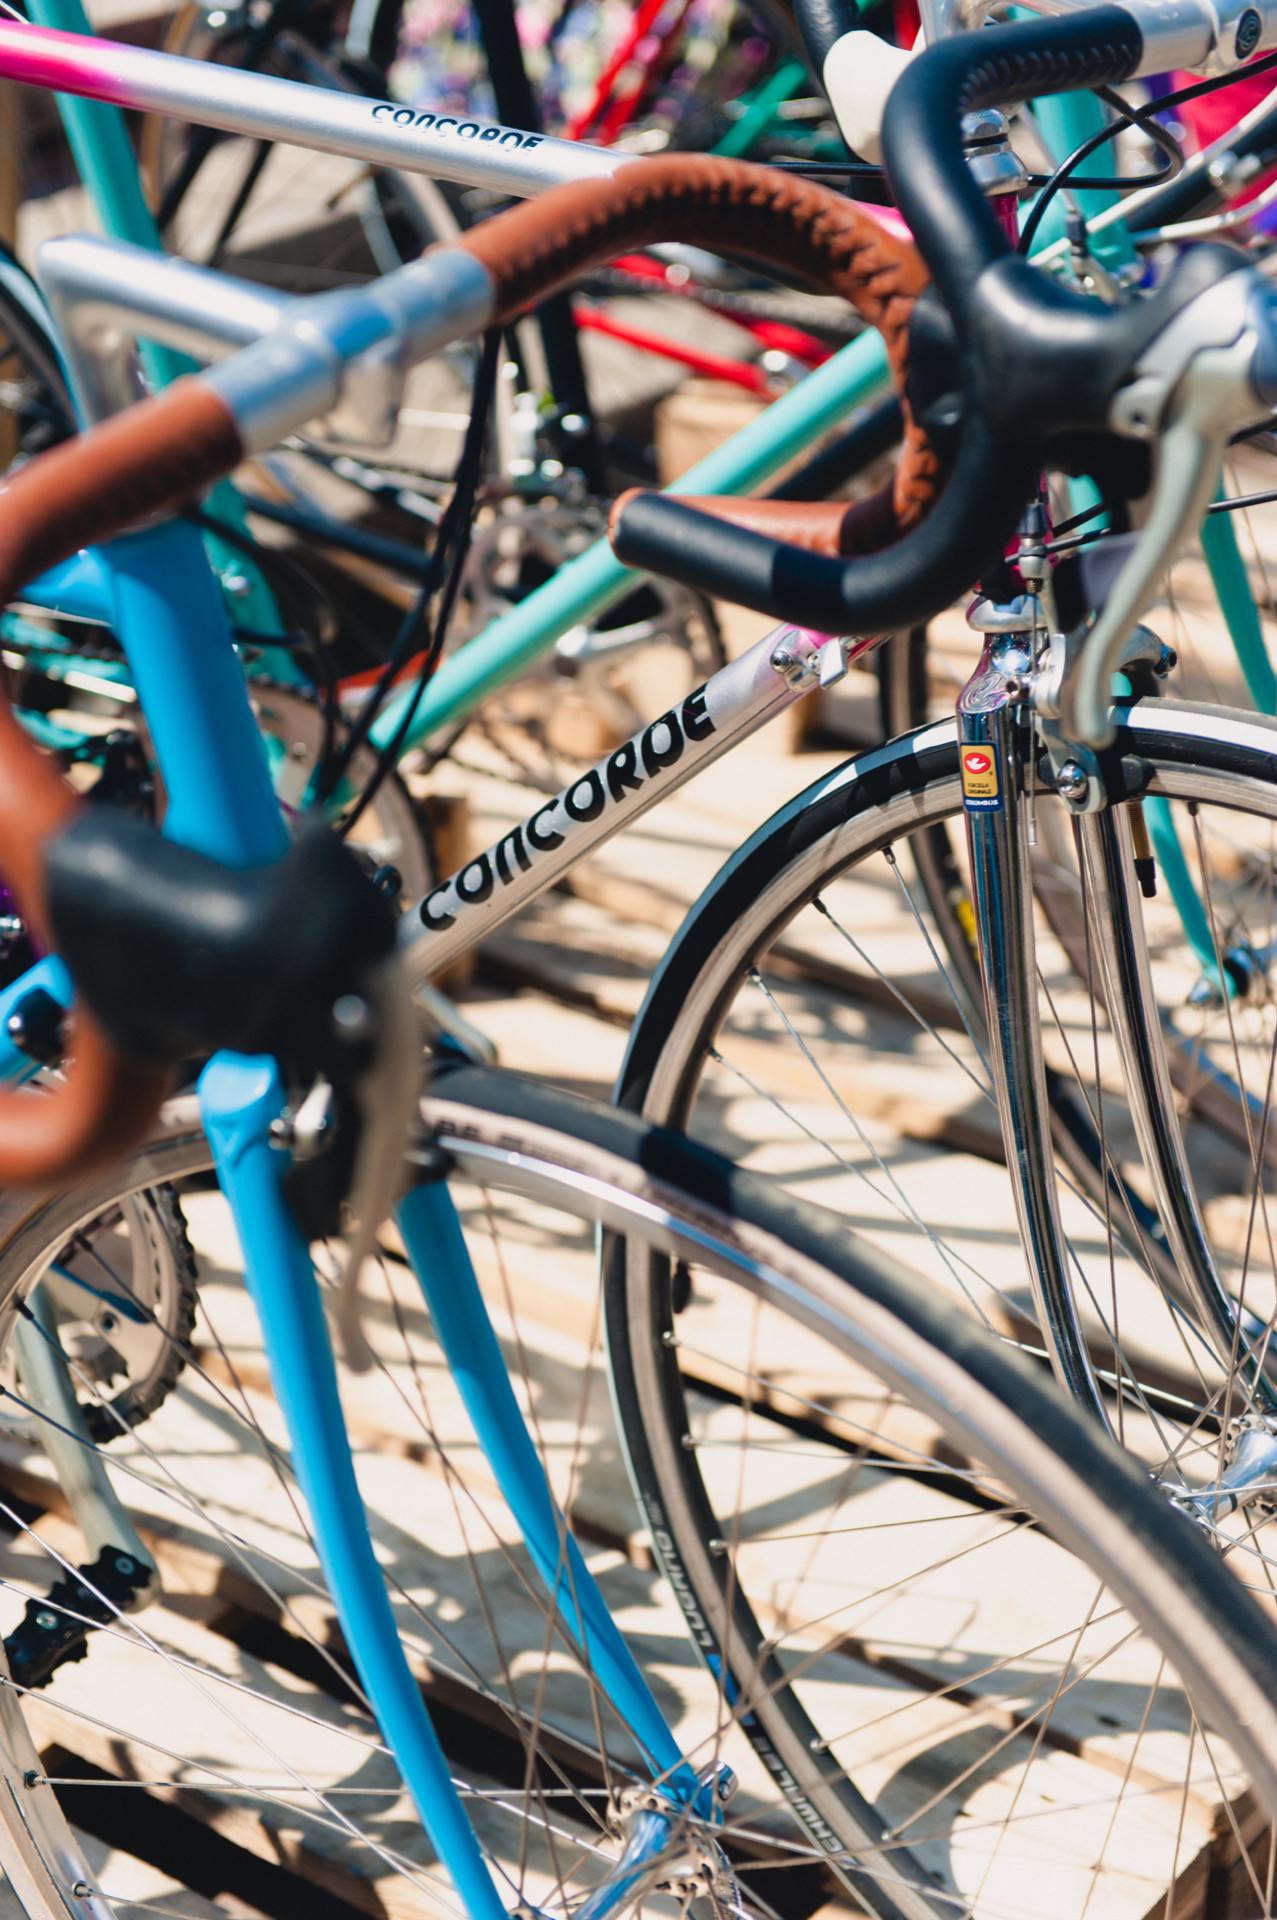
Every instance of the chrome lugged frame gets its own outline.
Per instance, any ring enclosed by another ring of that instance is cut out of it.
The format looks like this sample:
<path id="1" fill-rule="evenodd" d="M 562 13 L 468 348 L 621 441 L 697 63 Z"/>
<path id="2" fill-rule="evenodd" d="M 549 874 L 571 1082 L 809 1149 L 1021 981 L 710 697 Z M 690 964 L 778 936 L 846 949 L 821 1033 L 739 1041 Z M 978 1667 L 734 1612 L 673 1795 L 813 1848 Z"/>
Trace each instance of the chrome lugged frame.
<path id="1" fill-rule="evenodd" d="M 1038 1319 L 1056 1374 L 1069 1393 L 1108 1427 L 1108 1415 L 1078 1319 L 1058 1210 L 1051 1119 L 1042 1048 L 1034 932 L 1033 887 L 1021 793 L 1036 774 L 1026 698 L 1033 657 L 1024 635 L 989 634 L 979 664 L 958 700 L 959 753 L 964 769 L 968 749 L 980 749 L 989 769 L 976 783 L 982 789 L 972 797 L 966 772 L 963 777 L 977 942 L 985 996 L 991 1070 L 1017 1214 Z"/>

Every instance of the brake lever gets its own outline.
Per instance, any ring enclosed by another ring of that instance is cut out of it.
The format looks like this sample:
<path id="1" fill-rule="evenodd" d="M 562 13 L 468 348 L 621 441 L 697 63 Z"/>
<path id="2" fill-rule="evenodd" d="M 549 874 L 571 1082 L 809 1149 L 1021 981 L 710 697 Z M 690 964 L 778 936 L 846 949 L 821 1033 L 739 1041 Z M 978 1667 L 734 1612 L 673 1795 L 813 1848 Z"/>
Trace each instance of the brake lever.
<path id="1" fill-rule="evenodd" d="M 1163 574 L 1200 523 L 1213 496 L 1223 456 L 1234 432 L 1270 417 L 1277 388 L 1277 296 L 1257 274 L 1239 272 L 1218 283 L 1181 312 L 1142 358 L 1133 378 L 1116 396 L 1111 419 L 1117 431 L 1155 443 L 1154 477 L 1144 526 L 1092 627 L 1069 642 L 1058 688 L 1059 730 L 1065 741 L 1096 750 L 1111 744 L 1115 731 L 1110 717 L 1112 677 L 1120 665 L 1128 637 L 1155 596 Z"/>

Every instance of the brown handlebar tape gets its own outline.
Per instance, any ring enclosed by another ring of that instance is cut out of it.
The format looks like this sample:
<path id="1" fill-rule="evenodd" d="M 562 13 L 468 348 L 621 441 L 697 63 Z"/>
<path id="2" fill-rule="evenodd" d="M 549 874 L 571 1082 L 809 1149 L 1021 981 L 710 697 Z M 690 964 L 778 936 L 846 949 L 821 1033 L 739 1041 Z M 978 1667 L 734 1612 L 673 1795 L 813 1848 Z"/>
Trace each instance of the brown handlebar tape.
<path id="1" fill-rule="evenodd" d="M 0 484 L 0 607 L 12 600 L 27 581 L 84 545 L 111 537 L 159 509 L 167 510 L 234 467 L 242 451 L 232 414 L 214 393 L 194 380 L 185 380 L 118 418 L 39 457 Z M 70 1042 L 71 1062 L 67 1079 L 46 1096 L 0 1090 L 0 1185 L 31 1185 L 73 1177 L 127 1149 L 144 1133 L 167 1089 L 164 1075 L 125 1061 L 90 1014 L 77 1004 Z M 50 760 L 35 747 L 14 716 L 5 691 L 0 688 L 0 861 L 29 925 L 49 945 L 43 861 L 44 843 L 67 826 L 79 803 Z"/>
<path id="2" fill-rule="evenodd" d="M 658 242 L 682 241 L 745 256 L 805 277 L 844 298 L 881 333 L 905 413 L 904 447 L 892 490 L 894 537 L 924 518 L 939 486 L 938 461 L 904 399 L 908 360 L 908 325 L 915 300 L 929 279 L 916 247 L 881 228 L 866 210 L 813 182 L 749 163 L 701 155 L 677 154 L 625 165 L 612 177 L 557 188 L 485 222 L 457 242 L 481 261 L 497 286 L 497 319 L 504 322 L 541 297 L 623 250 Z"/>
<path id="3" fill-rule="evenodd" d="M 878 494 L 857 503 L 780 501 L 724 496 L 695 496 L 678 494 L 678 503 L 770 538 L 825 556 L 843 558 L 875 551 L 893 541 L 898 531 L 893 514 L 884 511 L 883 497 Z M 609 519 L 609 532 L 614 532 L 628 503 L 645 490 L 633 487 L 616 498 Z"/>

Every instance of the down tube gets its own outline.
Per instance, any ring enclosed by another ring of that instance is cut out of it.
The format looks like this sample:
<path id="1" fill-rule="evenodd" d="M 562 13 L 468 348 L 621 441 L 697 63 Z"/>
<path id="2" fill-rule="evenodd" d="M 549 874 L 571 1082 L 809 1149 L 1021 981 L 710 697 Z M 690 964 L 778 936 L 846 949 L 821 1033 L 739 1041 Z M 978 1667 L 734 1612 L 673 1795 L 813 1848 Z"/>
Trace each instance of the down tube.
<path id="1" fill-rule="evenodd" d="M 444 662 L 423 695 L 402 748 L 406 752 L 441 728 L 467 718 L 482 701 L 547 651 L 564 633 L 616 602 L 639 576 L 618 561 L 603 538 Z M 880 335 L 868 332 L 846 347 L 674 483 L 670 493 L 731 493 L 751 490 L 888 383 L 889 371 Z M 371 739 L 379 749 L 391 744 L 414 695 L 407 690 L 385 709 L 372 730 Z"/>
<path id="2" fill-rule="evenodd" d="M 452 1375 L 461 1392 L 472 1425 L 541 1578 L 601 1686 L 603 1695 L 644 1751 L 655 1772 L 667 1777 L 672 1792 L 683 1802 L 694 1800 L 698 1785 L 589 1572 L 555 1502 L 540 1459 L 517 1402 L 447 1184 L 438 1180 L 415 1187 L 396 1209 L 396 1219 Z"/>
<path id="3" fill-rule="evenodd" d="M 451 1777 L 449 1768 L 401 1644 L 383 1573 L 373 1549 L 347 1437 L 325 1316 L 310 1256 L 281 1186 L 289 1156 L 270 1145 L 269 1125 L 284 1109 L 284 1090 L 274 1060 L 217 1055 L 199 1079 L 201 1109 L 222 1189 L 231 1206 L 251 1290 L 262 1326 L 274 1390 L 286 1419 L 297 1474 L 314 1526 L 320 1557 L 358 1674 L 433 1847 L 452 1878 L 469 1920 L 508 1920 Z"/>

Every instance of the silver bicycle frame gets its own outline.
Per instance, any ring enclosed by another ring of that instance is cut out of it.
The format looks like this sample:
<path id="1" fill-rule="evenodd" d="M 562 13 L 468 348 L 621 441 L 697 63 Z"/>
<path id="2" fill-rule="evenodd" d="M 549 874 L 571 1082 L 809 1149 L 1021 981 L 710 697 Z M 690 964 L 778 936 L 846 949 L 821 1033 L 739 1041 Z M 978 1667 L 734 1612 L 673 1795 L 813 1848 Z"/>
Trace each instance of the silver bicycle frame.
<path id="1" fill-rule="evenodd" d="M 0 19 L 0 77 L 46 85 L 227 132 L 303 147 L 524 198 L 553 185 L 610 175 L 639 156 L 472 119 L 92 38 L 65 35 Z"/>
<path id="2" fill-rule="evenodd" d="M 477 944 L 542 893 L 565 872 L 809 691 L 842 675 L 847 664 L 880 644 L 877 637 L 845 643 L 801 628 L 780 627 L 764 637 L 739 658 L 568 785 L 425 898 L 401 922 L 401 952 L 411 980 L 422 983 Z"/>

